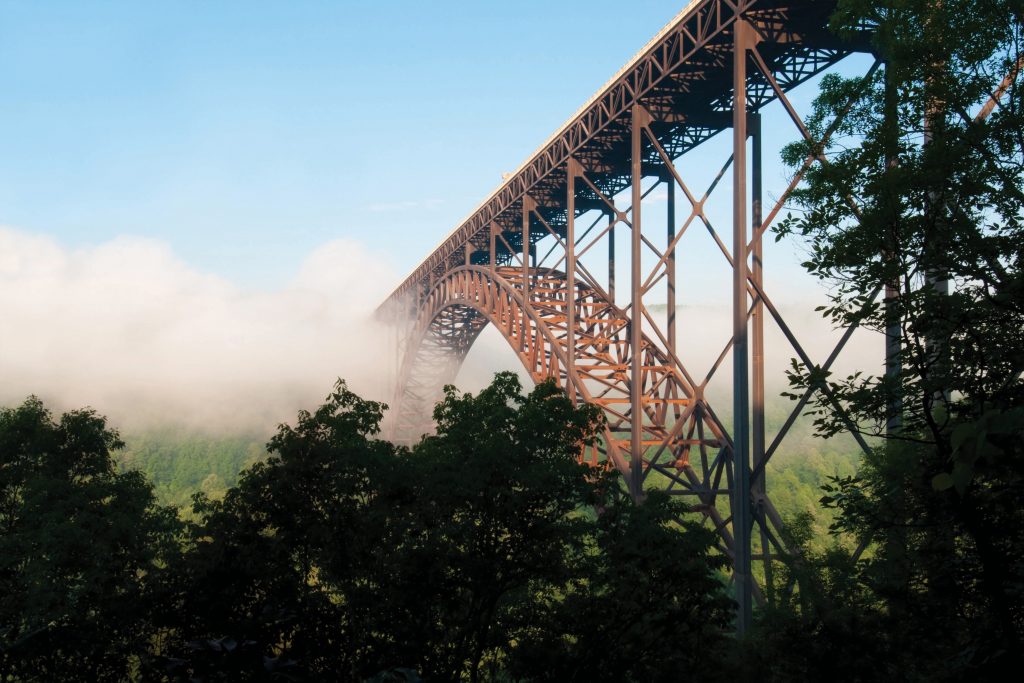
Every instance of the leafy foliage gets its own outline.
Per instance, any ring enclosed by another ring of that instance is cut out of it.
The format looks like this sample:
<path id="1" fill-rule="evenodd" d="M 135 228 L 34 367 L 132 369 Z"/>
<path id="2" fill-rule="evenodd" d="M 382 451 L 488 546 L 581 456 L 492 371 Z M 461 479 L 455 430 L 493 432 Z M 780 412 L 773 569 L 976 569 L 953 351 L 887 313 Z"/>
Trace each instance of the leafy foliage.
<path id="1" fill-rule="evenodd" d="M 561 681 L 675 681 L 696 679 L 715 681 L 726 676 L 723 669 L 730 640 L 726 635 L 735 605 L 722 591 L 718 579 L 709 569 L 720 569 L 728 563 L 726 557 L 710 554 L 715 540 L 714 533 L 690 521 L 678 526 L 684 508 L 663 492 L 652 491 L 642 505 L 635 505 L 615 482 L 605 482 L 601 513 L 588 529 L 586 552 L 573 563 L 577 574 L 559 593 L 544 595 L 538 612 L 518 635 L 511 659 L 511 672 L 530 680 Z"/>
<path id="2" fill-rule="evenodd" d="M 0 680 L 49 681 L 123 681 L 149 646 L 148 640 L 154 631 L 153 616 L 160 594 L 162 568 L 174 551 L 178 525 L 174 509 L 157 506 L 152 488 L 138 472 L 119 473 L 110 452 L 122 446 L 117 433 L 107 428 L 104 419 L 87 410 L 66 413 L 57 422 L 34 396 L 16 409 L 0 409 Z"/>
<path id="3" fill-rule="evenodd" d="M 474 397 L 449 387 L 434 414 L 439 430 L 409 451 L 375 438 L 384 406 L 357 398 L 341 383 L 321 408 L 300 415 L 297 426 L 283 426 L 269 444 L 270 458 L 250 467 L 219 502 L 198 495 L 185 552 L 175 567 L 177 604 L 164 628 L 172 635 L 162 666 L 173 679 L 262 680 L 276 676 L 304 679 L 389 680 L 413 671 L 429 680 L 497 679 L 514 669 L 521 680 L 551 680 L 556 652 L 593 659 L 572 676 L 621 680 L 676 679 L 677 667 L 720 649 L 732 614 L 714 570 L 723 560 L 710 556 L 713 539 L 708 531 L 672 522 L 682 511 L 661 496 L 634 507 L 611 478 L 577 463 L 576 455 L 601 424 L 595 407 L 575 407 L 554 384 L 546 383 L 524 396 L 517 378 L 508 372 Z M 638 665 L 636 659 L 656 643 L 688 644 L 669 648 L 654 662 Z"/>
<path id="4" fill-rule="evenodd" d="M 804 654 L 790 660 L 802 677 L 832 677 L 841 664 L 849 680 L 873 680 L 898 674 L 902 680 L 953 680 L 990 675 L 1019 662 L 1024 628 L 1024 510 L 1024 453 L 1020 447 L 1024 424 L 1024 340 L 1022 199 L 1024 195 L 1024 104 L 1018 76 L 1024 61 L 1024 6 L 1004 1 L 845 0 L 832 20 L 839 33 L 872 29 L 883 67 L 864 79 L 825 78 L 808 127 L 816 140 L 836 131 L 826 144 L 796 143 L 786 150 L 786 159 L 795 169 L 820 152 L 828 161 L 810 168 L 792 199 L 800 211 L 782 223 L 777 236 L 800 235 L 810 247 L 806 269 L 829 285 L 832 299 L 824 313 L 836 323 L 887 331 L 899 347 L 898 362 L 885 374 L 858 373 L 838 381 L 817 370 L 794 367 L 790 380 L 796 390 L 827 385 L 838 406 L 821 393 L 813 409 L 818 433 L 829 436 L 849 427 L 883 440 L 855 474 L 833 477 L 821 504 L 835 513 L 836 552 L 810 553 L 790 570 L 807 578 L 803 585 L 815 600 L 771 616 L 764 643 Z M 865 667 L 858 657 L 866 650 L 882 654 L 878 668 Z M 865 551 L 860 563 L 847 559 L 855 546 Z M 833 653 L 829 660 L 813 657 L 815 648 Z"/>
<path id="5" fill-rule="evenodd" d="M 202 431 L 164 427 L 137 430 L 122 433 L 124 448 L 117 453 L 117 462 L 123 469 L 136 470 L 144 474 L 154 485 L 157 496 L 163 503 L 179 506 L 190 506 L 192 495 L 200 490 L 212 498 L 221 498 L 228 488 L 237 484 L 240 471 L 252 464 L 266 458 L 266 435 L 259 436 L 242 432 Z"/>

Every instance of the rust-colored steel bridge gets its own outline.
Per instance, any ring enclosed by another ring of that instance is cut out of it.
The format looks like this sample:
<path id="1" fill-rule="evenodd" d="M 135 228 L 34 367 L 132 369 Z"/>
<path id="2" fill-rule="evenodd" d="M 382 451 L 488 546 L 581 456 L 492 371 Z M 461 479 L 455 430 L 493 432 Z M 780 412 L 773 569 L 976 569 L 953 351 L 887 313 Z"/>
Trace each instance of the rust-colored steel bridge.
<path id="1" fill-rule="evenodd" d="M 868 52 L 867 39 L 841 41 L 826 29 L 835 2 L 820 0 L 697 0 L 689 5 L 436 248 L 392 293 L 380 313 L 401 323 L 402 344 L 391 436 L 413 438 L 430 430 L 429 414 L 444 384 L 451 383 L 471 346 L 488 323 L 501 331 L 535 381 L 553 378 L 573 399 L 601 406 L 608 420 L 602 440 L 582 457 L 619 468 L 637 500 L 652 485 L 684 497 L 715 526 L 724 552 L 732 558 L 741 633 L 762 590 L 750 574 L 753 559 L 770 578 L 773 557 L 786 552 L 780 518 L 766 492 L 764 470 L 811 395 L 805 394 L 771 443 L 766 443 L 764 411 L 764 329 L 766 318 L 778 325 L 803 364 L 814 364 L 762 285 L 762 238 L 808 168 L 825 160 L 810 156 L 774 205 L 762 207 L 760 110 L 772 102 L 780 102 L 796 127 L 785 134 L 811 136 L 785 93 L 854 52 Z M 709 232 L 732 274 L 732 334 L 706 376 L 691 375 L 677 345 L 676 304 L 677 247 L 686 231 L 700 228 Z M 705 397 L 709 383 L 731 355 L 733 402 L 730 424 L 721 419 Z M 731 245 L 718 233 L 705 212 L 715 188 L 731 184 Z M 706 192 L 687 186 L 676 168 L 682 161 L 722 167 Z M 630 279 L 615 288 L 616 231 L 627 231 Z M 731 129 L 731 152 L 716 162 L 696 152 L 703 142 Z M 668 197 L 655 216 L 648 197 L 658 187 Z M 853 332 L 849 329 L 822 367 L 829 368 Z"/>

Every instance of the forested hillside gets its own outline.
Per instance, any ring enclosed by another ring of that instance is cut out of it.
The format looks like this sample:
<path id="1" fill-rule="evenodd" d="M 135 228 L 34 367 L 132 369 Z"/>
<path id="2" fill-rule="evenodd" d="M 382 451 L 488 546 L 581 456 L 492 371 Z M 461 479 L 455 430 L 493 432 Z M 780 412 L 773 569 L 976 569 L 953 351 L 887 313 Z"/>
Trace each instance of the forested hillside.
<path id="1" fill-rule="evenodd" d="M 123 470 L 137 470 L 145 474 L 153 484 L 159 500 L 163 503 L 187 508 L 193 495 L 200 491 L 213 498 L 221 497 L 226 490 L 237 483 L 239 473 L 246 467 L 266 457 L 266 442 L 269 437 L 254 434 L 188 430 L 165 427 L 163 428 L 121 433 L 126 447 L 115 455 L 119 464 Z"/>
<path id="2" fill-rule="evenodd" d="M 265 458 L 268 435 L 165 428 L 122 432 L 126 447 L 114 455 L 122 469 L 140 471 L 152 482 L 160 502 L 188 510 L 192 496 L 199 491 L 215 499 L 237 483 L 240 472 L 249 465 Z M 832 476 L 846 476 L 855 473 L 859 455 L 855 442 L 847 434 L 828 439 L 814 436 L 809 418 L 799 418 L 790 431 L 768 470 L 768 484 L 773 502 L 784 518 L 792 518 L 798 514 L 810 514 L 814 520 L 814 547 L 822 547 L 827 541 L 827 526 L 833 515 L 820 507 L 821 487 Z M 776 397 L 766 407 L 769 439 L 781 426 L 792 405 L 786 398 Z"/>

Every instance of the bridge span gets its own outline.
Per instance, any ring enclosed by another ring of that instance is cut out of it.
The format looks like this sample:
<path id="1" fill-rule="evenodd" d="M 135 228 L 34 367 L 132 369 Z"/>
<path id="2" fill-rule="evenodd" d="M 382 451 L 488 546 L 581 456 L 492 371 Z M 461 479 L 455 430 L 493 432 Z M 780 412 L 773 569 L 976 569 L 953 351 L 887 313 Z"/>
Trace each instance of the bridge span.
<path id="1" fill-rule="evenodd" d="M 413 439 L 429 429 L 429 413 L 444 384 L 452 382 L 470 347 L 487 324 L 498 328 L 535 381 L 552 378 L 575 400 L 600 405 L 608 421 L 602 440 L 581 458 L 611 464 L 624 474 L 634 498 L 653 485 L 683 497 L 718 530 L 721 550 L 732 558 L 741 632 L 761 591 L 750 573 L 753 560 L 770 576 L 773 558 L 786 551 L 780 519 L 765 484 L 764 471 L 811 394 L 807 392 L 769 444 L 766 439 L 764 412 L 765 322 L 777 325 L 802 363 L 813 363 L 763 286 L 762 239 L 807 169 L 822 159 L 809 157 L 776 202 L 763 204 L 761 110 L 772 103 L 783 108 L 794 126 L 781 135 L 812 138 L 786 93 L 854 52 L 868 52 L 866 36 L 841 41 L 826 28 L 835 3 L 824 0 L 697 0 L 689 4 L 404 279 L 379 310 L 401 326 L 402 349 L 391 436 Z M 708 373 L 691 375 L 678 340 L 696 331 L 677 329 L 676 310 L 679 242 L 688 229 L 708 232 L 731 275 L 732 333 Z M 733 405 L 726 421 L 707 400 L 707 387 L 725 363 L 731 363 Z M 721 169 L 708 189 L 689 187 L 677 169 L 680 160 Z M 725 193 L 732 232 L 720 235 L 704 210 Z M 725 159 L 703 154 L 702 143 L 729 130 L 732 143 Z M 629 262 L 629 280 L 616 283 L 616 258 Z M 616 231 L 626 231 L 629 248 L 616 253 Z M 850 330 L 823 365 L 830 366 L 850 336 Z M 655 206 L 650 195 L 657 189 L 667 196 Z"/>

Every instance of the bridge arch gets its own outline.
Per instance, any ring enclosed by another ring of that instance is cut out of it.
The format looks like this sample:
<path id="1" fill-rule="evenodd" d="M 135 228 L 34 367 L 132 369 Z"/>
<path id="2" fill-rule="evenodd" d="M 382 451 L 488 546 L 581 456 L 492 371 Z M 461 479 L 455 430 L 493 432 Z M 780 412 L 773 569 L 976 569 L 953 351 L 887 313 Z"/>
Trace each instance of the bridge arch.
<path id="1" fill-rule="evenodd" d="M 440 397 L 443 386 L 452 382 L 472 345 L 488 323 L 500 330 L 534 381 L 539 382 L 552 378 L 568 393 L 589 402 L 593 399 L 578 372 L 570 369 L 567 349 L 560 342 L 555 317 L 531 303 L 524 304 L 521 271 L 510 268 L 489 268 L 467 266 L 449 271 L 428 293 L 418 310 L 400 371 L 396 405 L 395 435 L 400 441 L 414 439 L 430 429 L 429 410 Z M 560 282 L 561 290 L 548 306 L 565 306 L 565 280 L 563 275 L 554 271 L 533 272 L 532 283 L 545 282 L 548 292 L 556 292 Z M 628 465 L 614 445 L 608 455 L 616 467 L 628 469 Z"/>
<path id="2" fill-rule="evenodd" d="M 393 438 L 408 442 L 433 429 L 428 416 L 444 385 L 452 383 L 471 346 L 488 323 L 497 327 L 536 383 L 551 378 L 569 395 L 601 408 L 607 420 L 601 440 L 585 457 L 595 462 L 603 459 L 627 475 L 635 465 L 643 468 L 642 477 L 660 480 L 655 486 L 689 497 L 692 508 L 706 514 L 722 536 L 723 550 L 731 544 L 731 533 L 716 504 L 719 496 L 727 495 L 731 474 L 731 444 L 724 429 L 702 396 L 702 391 L 679 372 L 679 365 L 645 333 L 641 349 L 643 374 L 636 390 L 643 392 L 643 458 L 628 457 L 632 421 L 629 316 L 597 290 L 578 280 L 570 297 L 564 273 L 553 269 L 531 269 L 525 284 L 521 268 L 466 265 L 448 270 L 418 302 L 401 364 L 392 425 Z M 575 325 L 569 335 L 567 306 L 573 305 Z"/>

